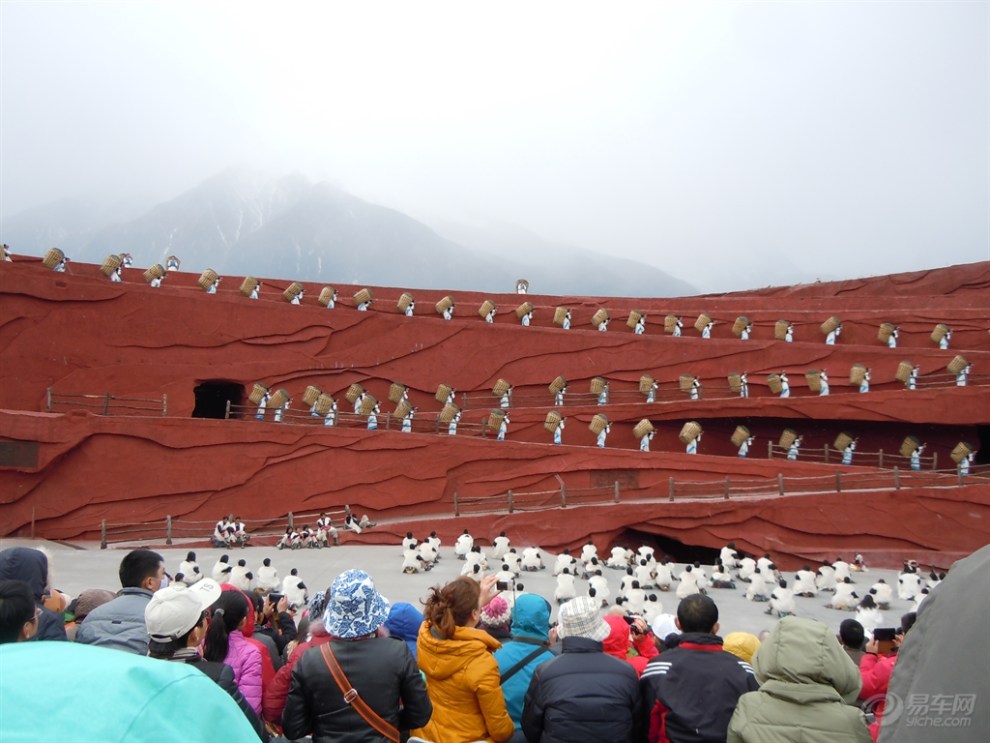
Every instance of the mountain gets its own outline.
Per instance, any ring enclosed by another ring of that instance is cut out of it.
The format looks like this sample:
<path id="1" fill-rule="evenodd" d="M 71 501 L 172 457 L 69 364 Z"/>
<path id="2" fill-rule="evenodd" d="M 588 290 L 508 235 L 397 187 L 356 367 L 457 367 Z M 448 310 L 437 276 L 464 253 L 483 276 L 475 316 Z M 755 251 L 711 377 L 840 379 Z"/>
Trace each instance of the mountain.
<path id="1" fill-rule="evenodd" d="M 520 231 L 473 231 L 464 242 L 445 238 L 428 226 L 396 210 L 362 200 L 325 182 L 313 183 L 299 174 L 273 178 L 240 167 L 220 174 L 134 218 L 111 223 L 100 219 L 105 212 L 87 205 L 63 203 L 26 211 L 0 223 L 0 234 L 15 252 L 40 252 L 56 244 L 74 259 L 99 262 L 109 253 L 130 252 L 139 266 L 160 262 L 173 253 L 181 258 L 185 270 L 197 271 L 209 267 L 223 274 L 250 274 L 275 278 L 378 284 L 414 288 L 455 288 L 480 291 L 509 291 L 518 277 L 528 278 L 534 293 L 616 296 L 670 296 L 694 293 L 693 287 L 643 263 L 608 257 L 579 247 L 554 244 Z"/>

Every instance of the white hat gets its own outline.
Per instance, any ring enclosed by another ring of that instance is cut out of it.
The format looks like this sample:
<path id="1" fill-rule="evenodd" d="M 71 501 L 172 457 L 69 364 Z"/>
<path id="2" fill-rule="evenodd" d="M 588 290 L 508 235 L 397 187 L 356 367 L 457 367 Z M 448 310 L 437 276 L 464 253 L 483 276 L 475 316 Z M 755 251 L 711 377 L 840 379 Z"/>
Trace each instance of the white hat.
<path id="1" fill-rule="evenodd" d="M 567 637 L 582 637 L 601 642 L 605 640 L 611 632 L 611 628 L 601 616 L 598 603 L 589 596 L 583 595 L 571 600 L 561 606 L 558 616 L 558 636 L 562 638 Z"/>
<path id="2" fill-rule="evenodd" d="M 203 611 L 213 604 L 221 594 L 220 584 L 210 578 L 204 578 L 190 586 L 173 584 L 161 589 L 155 593 L 145 609 L 145 621 L 150 640 L 158 642 L 171 642 L 183 636 L 199 624 Z"/>

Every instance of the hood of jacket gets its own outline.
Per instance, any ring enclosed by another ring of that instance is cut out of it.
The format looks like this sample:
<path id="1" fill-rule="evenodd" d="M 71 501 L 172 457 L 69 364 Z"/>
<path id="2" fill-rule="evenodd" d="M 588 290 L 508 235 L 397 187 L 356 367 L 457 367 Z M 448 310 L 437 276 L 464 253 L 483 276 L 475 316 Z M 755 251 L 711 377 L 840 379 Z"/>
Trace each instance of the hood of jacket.
<path id="1" fill-rule="evenodd" d="M 614 615 L 608 615 L 603 618 L 611 629 L 609 636 L 602 642 L 603 650 L 605 653 L 624 660 L 628 657 L 629 651 L 630 626 L 622 616 Z"/>
<path id="2" fill-rule="evenodd" d="M 443 679 L 449 678 L 483 654 L 490 654 L 501 647 L 501 643 L 485 631 L 474 628 L 458 626 L 451 638 L 444 639 L 435 632 L 430 622 L 424 621 L 420 628 L 417 645 L 418 649 L 418 664 L 428 677 Z"/>
<path id="3" fill-rule="evenodd" d="M 806 698 L 809 693 L 815 698 L 831 696 L 830 690 L 834 690 L 847 702 L 855 701 L 862 684 L 860 671 L 842 648 L 834 634 L 825 624 L 811 619 L 789 616 L 779 621 L 769 636 L 762 644 L 754 657 L 752 665 L 762 688 L 770 682 L 784 682 L 770 685 L 764 690 L 782 694 L 786 685 L 817 685 L 828 689 L 791 689 L 804 701 L 814 701 Z"/>
<path id="4" fill-rule="evenodd" d="M 29 585 L 36 600 L 41 600 L 47 587 L 48 575 L 48 559 L 44 553 L 36 549 L 24 547 L 14 547 L 0 551 L 0 580 L 20 580 L 25 582 Z"/>
<path id="5" fill-rule="evenodd" d="M 546 642 L 548 637 L 551 608 L 546 599 L 536 594 L 526 593 L 517 596 L 512 611 L 511 636 L 516 637 L 527 637 Z"/>
<path id="6" fill-rule="evenodd" d="M 416 641 L 419 631 L 424 619 L 423 614 L 412 604 L 405 602 L 399 602 L 392 605 L 385 625 L 391 636 L 407 641 Z"/>

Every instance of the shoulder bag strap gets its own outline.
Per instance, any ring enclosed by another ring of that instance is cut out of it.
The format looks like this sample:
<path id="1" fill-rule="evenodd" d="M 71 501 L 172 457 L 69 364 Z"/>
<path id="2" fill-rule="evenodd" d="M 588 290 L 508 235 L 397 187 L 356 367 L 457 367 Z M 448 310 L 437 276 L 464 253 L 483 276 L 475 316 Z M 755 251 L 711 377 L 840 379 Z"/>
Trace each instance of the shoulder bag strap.
<path id="1" fill-rule="evenodd" d="M 357 691 L 351 685 L 333 652 L 329 642 L 321 646 L 321 654 L 330 672 L 341 691 L 345 702 L 353 707 L 358 714 L 373 728 L 379 733 L 394 743 L 400 743 L 399 731 L 393 726 L 382 718 L 362 699 Z"/>
<path id="2" fill-rule="evenodd" d="M 541 645 L 535 649 L 501 675 L 500 680 L 500 684 L 503 684 L 547 649 Z"/>

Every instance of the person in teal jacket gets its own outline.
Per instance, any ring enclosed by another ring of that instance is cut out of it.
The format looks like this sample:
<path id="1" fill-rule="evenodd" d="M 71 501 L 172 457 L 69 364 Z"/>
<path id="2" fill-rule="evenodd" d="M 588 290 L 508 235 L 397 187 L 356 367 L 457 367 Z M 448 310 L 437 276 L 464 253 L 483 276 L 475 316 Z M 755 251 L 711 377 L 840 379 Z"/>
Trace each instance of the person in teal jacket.
<path id="1" fill-rule="evenodd" d="M 204 673 L 183 663 L 172 663 L 107 648 L 73 643 L 21 642 L 0 645 L 0 698 L 3 702 L 2 740 L 6 743 L 33 742 L 53 737 L 66 740 L 139 743 L 209 743 L 259 740 L 235 700 Z"/>
<path id="2" fill-rule="evenodd" d="M 507 710 L 517 731 L 521 731 L 521 720 L 525 696 L 536 667 L 556 656 L 547 648 L 551 608 L 546 599 L 536 594 L 523 593 L 517 596 L 512 612 L 511 639 L 504 641 L 501 648 L 494 653 L 502 679 L 502 688 Z"/>

